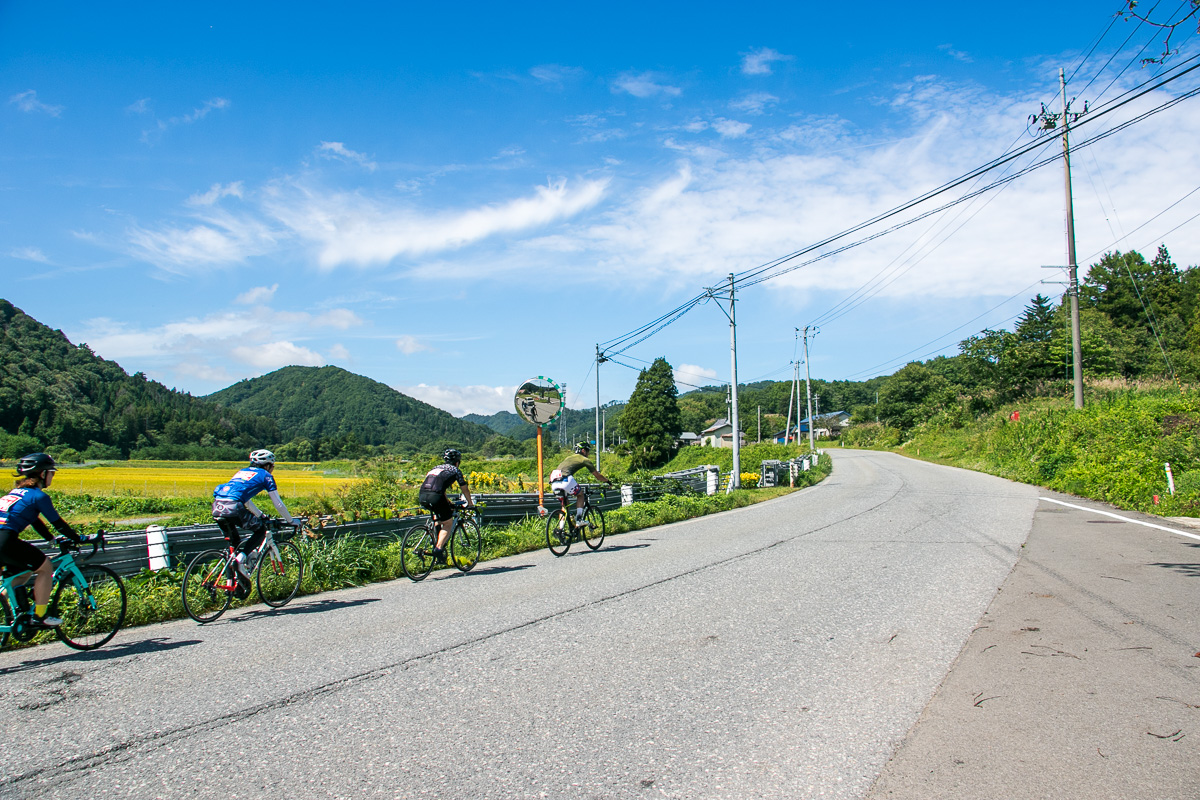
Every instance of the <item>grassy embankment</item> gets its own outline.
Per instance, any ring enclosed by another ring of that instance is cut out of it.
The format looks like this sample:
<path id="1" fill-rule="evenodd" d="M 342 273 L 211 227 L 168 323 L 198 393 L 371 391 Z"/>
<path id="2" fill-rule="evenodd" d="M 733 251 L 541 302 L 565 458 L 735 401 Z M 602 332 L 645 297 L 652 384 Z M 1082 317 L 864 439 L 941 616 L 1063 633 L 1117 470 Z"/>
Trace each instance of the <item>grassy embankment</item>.
<path id="1" fill-rule="evenodd" d="M 1109 383 L 1088 386 L 1083 410 L 1075 410 L 1072 399 L 1041 398 L 1015 403 L 962 428 L 930 425 L 916 429 L 906 441 L 899 445 L 897 432 L 867 425 L 846 440 L 847 446 L 872 446 L 939 463 L 966 468 L 1109 503 L 1127 509 L 1168 516 L 1200 516 L 1200 391 L 1163 387 L 1143 389 Z M 1164 465 L 1171 464 L 1176 492 L 1171 496 Z M 1010 419 L 1016 411 L 1020 420 Z"/>

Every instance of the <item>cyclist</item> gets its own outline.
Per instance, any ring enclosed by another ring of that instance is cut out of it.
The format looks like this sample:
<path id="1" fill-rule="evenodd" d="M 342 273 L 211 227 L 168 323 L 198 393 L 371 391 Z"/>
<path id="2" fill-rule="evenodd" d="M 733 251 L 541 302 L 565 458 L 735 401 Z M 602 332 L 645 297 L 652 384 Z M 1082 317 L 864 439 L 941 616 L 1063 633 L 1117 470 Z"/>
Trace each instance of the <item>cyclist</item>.
<path id="1" fill-rule="evenodd" d="M 20 539 L 19 534 L 26 528 L 32 526 L 36 532 L 49 541 L 54 541 L 54 537 L 39 516 L 44 516 L 59 533 L 78 543 L 84 541 L 59 515 L 45 489 L 51 485 L 57 467 L 54 459 L 46 453 L 33 453 L 20 458 L 17 463 L 18 480 L 13 490 L 0 499 L 0 562 L 7 567 L 33 571 L 35 575 L 33 590 L 35 624 L 49 628 L 61 625 L 61 618 L 46 616 L 53 578 L 53 568 L 51 560 L 30 543 Z"/>
<path id="2" fill-rule="evenodd" d="M 444 463 L 435 467 L 428 472 L 419 490 L 418 501 L 421 506 L 432 512 L 439 531 L 433 552 L 434 559 L 439 563 L 446 564 L 445 546 L 451 532 L 453 521 L 453 512 L 445 492 L 456 483 L 461 486 L 463 498 L 468 508 L 474 507 L 466 477 L 459 468 L 461 461 L 461 452 L 453 448 L 447 448 L 443 455 Z"/>
<path id="3" fill-rule="evenodd" d="M 265 540 L 266 530 L 264 515 L 252 502 L 252 498 L 265 490 L 279 514 L 288 524 L 294 524 L 294 520 L 279 495 L 273 475 L 275 456 L 270 450 L 260 449 L 249 453 L 249 466 L 238 471 L 228 482 L 216 487 L 212 507 L 212 517 L 236 552 L 234 561 L 238 584 L 235 595 L 240 598 L 248 597 L 250 590 L 249 571 L 245 563 L 248 554 L 256 549 Z M 238 531 L 239 526 L 252 534 L 243 543 Z"/>
<path id="4" fill-rule="evenodd" d="M 550 476 L 551 488 L 560 499 L 565 511 L 568 496 L 576 497 L 576 524 L 585 524 L 584 515 L 585 493 L 574 477 L 575 473 L 586 468 L 599 481 L 611 486 L 612 482 L 597 471 L 595 463 L 589 459 L 591 444 L 585 441 L 577 444 L 574 448 L 574 454 L 563 460 Z"/>

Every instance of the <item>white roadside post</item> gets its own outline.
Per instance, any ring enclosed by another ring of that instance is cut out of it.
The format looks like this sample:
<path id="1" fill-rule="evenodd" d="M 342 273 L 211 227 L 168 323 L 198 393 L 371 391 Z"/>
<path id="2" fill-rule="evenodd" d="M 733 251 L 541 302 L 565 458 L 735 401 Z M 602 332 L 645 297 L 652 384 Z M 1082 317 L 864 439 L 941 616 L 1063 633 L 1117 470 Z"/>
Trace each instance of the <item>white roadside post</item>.
<path id="1" fill-rule="evenodd" d="M 146 536 L 148 559 L 148 566 L 151 572 L 170 568 L 169 551 L 165 527 L 157 525 L 151 525 L 146 528 Z"/>

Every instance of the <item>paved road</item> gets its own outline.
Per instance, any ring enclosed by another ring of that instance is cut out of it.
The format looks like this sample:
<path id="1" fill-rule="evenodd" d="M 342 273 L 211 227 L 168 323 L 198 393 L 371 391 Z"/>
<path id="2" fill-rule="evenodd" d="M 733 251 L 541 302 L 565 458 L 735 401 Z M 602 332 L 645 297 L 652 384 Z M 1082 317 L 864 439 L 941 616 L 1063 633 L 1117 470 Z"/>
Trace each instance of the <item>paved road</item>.
<path id="1" fill-rule="evenodd" d="M 0 655 L 0 705 L 7 747 L 0 769 L 0 797 L 176 797 L 269 798 L 449 797 L 650 798 L 922 796 L 921 776 L 942 756 L 943 744 L 913 745 L 952 681 L 938 691 L 957 656 L 975 646 L 973 632 L 1012 570 L 1040 513 L 1037 489 L 879 453 L 835 452 L 835 473 L 820 486 L 746 509 L 610 539 L 602 550 L 555 559 L 546 551 L 484 564 L 467 577 L 443 573 L 420 584 L 398 581 L 298 601 L 279 613 L 252 609 L 207 627 L 181 622 L 130 630 L 97 654 L 73 655 L 56 645 Z"/>

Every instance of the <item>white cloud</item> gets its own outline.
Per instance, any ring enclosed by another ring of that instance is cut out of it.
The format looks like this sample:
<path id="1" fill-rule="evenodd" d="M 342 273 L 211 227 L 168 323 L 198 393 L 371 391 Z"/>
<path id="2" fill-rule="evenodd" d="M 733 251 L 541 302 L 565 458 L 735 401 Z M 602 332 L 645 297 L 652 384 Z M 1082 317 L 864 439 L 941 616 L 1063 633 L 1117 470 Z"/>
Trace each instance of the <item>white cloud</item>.
<path id="1" fill-rule="evenodd" d="M 28 113 L 44 113 L 58 118 L 64 110 L 64 106 L 46 104 L 38 100 L 36 90 L 28 90 L 10 97 L 10 103 L 15 104 L 19 110 Z"/>
<path id="2" fill-rule="evenodd" d="M 228 108 L 231 104 L 227 98 L 217 97 L 207 101 L 201 106 L 186 114 L 171 117 L 166 120 L 156 119 L 154 127 L 143 131 L 142 141 L 148 143 L 165 133 L 168 129 L 181 125 L 190 125 L 203 119 L 215 110 L 222 110 Z M 138 113 L 142 113 L 149 110 L 142 100 L 127 109 Z"/>
<path id="3" fill-rule="evenodd" d="M 424 351 L 431 351 L 433 348 L 421 341 L 417 337 L 410 335 L 403 335 L 396 339 L 395 344 L 397 348 L 406 355 L 410 355 Z"/>
<path id="4" fill-rule="evenodd" d="M 223 185 L 217 183 L 213 184 L 207 192 L 190 196 L 187 201 L 188 205 L 207 206 L 212 206 L 222 198 L 231 196 L 239 198 L 243 198 L 243 181 L 238 181 Z"/>
<path id="5" fill-rule="evenodd" d="M 613 92 L 624 92 L 639 98 L 649 98 L 660 94 L 673 97 L 681 94 L 681 90 L 677 87 L 661 82 L 659 76 L 651 72 L 637 73 L 625 73 L 619 76 L 613 83 Z"/>
<path id="6" fill-rule="evenodd" d="M 49 260 L 40 248 L 30 246 L 15 249 L 10 252 L 10 256 L 15 258 L 42 263 L 49 263 Z"/>
<path id="7" fill-rule="evenodd" d="M 691 364 L 681 363 L 673 368 L 674 380 L 679 384 L 689 387 L 696 387 L 710 385 L 719 381 L 718 371 Z"/>
<path id="8" fill-rule="evenodd" d="M 948 44 L 938 45 L 938 49 L 946 53 L 954 59 L 964 63 L 973 63 L 973 59 L 968 53 L 954 49 L 952 45 Z"/>
<path id="9" fill-rule="evenodd" d="M 267 201 L 267 211 L 302 240 L 316 246 L 318 265 L 327 269 L 348 264 L 363 266 L 386 263 L 399 256 L 417 256 L 460 248 L 498 234 L 518 233 L 575 215 L 600 201 L 607 186 L 607 180 L 590 180 L 571 187 L 564 181 L 536 188 L 532 196 L 472 209 L 432 214 L 346 192 L 326 194 L 293 185 L 276 187 Z"/>
<path id="10" fill-rule="evenodd" d="M 400 392 L 460 417 L 470 413 L 490 415 L 502 410 L 512 410 L 516 386 L 490 386 L 482 385 L 460 386 L 431 386 L 423 383 L 415 386 L 398 386 L 392 387 Z"/>
<path id="11" fill-rule="evenodd" d="M 354 312 L 347 309 L 332 309 L 313 318 L 312 325 L 335 328 L 341 330 L 359 326 L 363 324 L 362 318 Z"/>
<path id="12" fill-rule="evenodd" d="M 232 349 L 230 354 L 239 362 L 265 370 L 272 370 L 287 366 L 324 366 L 326 362 L 320 354 L 310 349 L 298 346 L 289 341 L 275 341 L 252 346 L 239 346 Z"/>
<path id="13" fill-rule="evenodd" d="M 758 92 L 749 94 L 729 104 L 731 108 L 755 115 L 762 114 L 768 106 L 774 105 L 779 102 L 779 98 L 768 93 L 762 92 Z"/>
<path id="14" fill-rule="evenodd" d="M 336 343 L 329 348 L 328 352 L 331 360 L 339 361 L 344 363 L 354 361 L 350 352 L 343 344 Z"/>
<path id="15" fill-rule="evenodd" d="M 138 114 L 150 113 L 150 98 L 143 98 L 126 107 L 126 112 Z"/>
<path id="16" fill-rule="evenodd" d="M 724 138 L 739 138 L 745 135 L 752 125 L 749 124 L 723 118 L 719 118 L 713 122 L 713 128 Z"/>
<path id="17" fill-rule="evenodd" d="M 237 296 L 234 303 L 244 305 L 256 305 L 269 303 L 273 298 L 280 285 L 276 283 L 269 287 L 259 287 L 253 288 Z"/>
<path id="18" fill-rule="evenodd" d="M 580 79 L 587 74 L 584 69 L 553 64 L 534 66 L 529 72 L 532 77 L 541 83 L 559 86 L 569 81 Z"/>
<path id="19" fill-rule="evenodd" d="M 250 257 L 269 252 L 276 243 L 276 234 L 262 223 L 248 216 L 235 216 L 223 211 L 215 210 L 208 213 L 195 215 L 196 223 L 182 226 L 164 225 L 152 230 L 133 225 L 126 234 L 131 254 L 170 272 L 180 273 L 197 267 L 241 263 Z"/>
<path id="20" fill-rule="evenodd" d="M 377 163 L 364 154 L 346 148 L 342 142 L 330 142 L 322 141 L 317 150 L 318 155 L 328 159 L 338 160 L 347 163 L 356 164 L 373 173 L 378 167 Z"/>
<path id="21" fill-rule="evenodd" d="M 772 75 L 772 62 L 792 60 L 793 56 L 781 54 L 770 48 L 761 48 L 743 56 L 742 64 L 742 73 L 748 75 Z"/>

